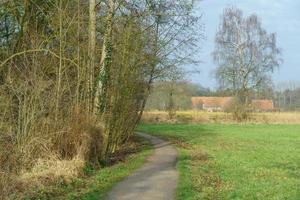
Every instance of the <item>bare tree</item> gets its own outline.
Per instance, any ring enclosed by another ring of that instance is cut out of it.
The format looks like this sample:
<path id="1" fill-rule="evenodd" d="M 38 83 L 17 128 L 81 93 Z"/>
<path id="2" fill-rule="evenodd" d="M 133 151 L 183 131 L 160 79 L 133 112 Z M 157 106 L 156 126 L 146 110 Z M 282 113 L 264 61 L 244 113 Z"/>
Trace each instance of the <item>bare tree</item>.
<path id="1" fill-rule="evenodd" d="M 231 89 L 235 95 L 239 97 L 244 105 L 249 105 L 249 95 L 251 91 L 269 83 L 271 79 L 270 74 L 281 64 L 280 54 L 280 50 L 277 46 L 275 33 L 269 33 L 262 27 L 261 22 L 255 14 L 244 18 L 242 10 L 235 8 L 227 8 L 224 11 L 220 25 L 215 38 L 215 48 L 213 55 L 214 60 L 218 67 L 216 71 L 216 77 L 222 89 Z"/>
<path id="2" fill-rule="evenodd" d="M 131 137 L 139 120 L 155 80 L 170 79 L 176 69 L 185 64 L 193 62 L 192 56 L 197 49 L 196 43 L 198 36 L 195 31 L 198 18 L 193 15 L 193 0 L 106 0 L 102 1 L 90 0 L 24 0 L 0 1 L 0 139 L 0 146 L 8 147 L 0 151 L 0 180 L 3 173 L 11 173 L 10 178 L 32 169 L 39 159 L 45 160 L 54 159 L 71 161 L 75 157 L 87 164 L 98 165 L 100 160 L 107 159 Z M 170 109 L 174 108 L 174 92 L 170 91 Z M 15 184 L 8 178 L 4 188 L 13 188 Z M 11 191 L 4 193 L 0 182 L 0 197 L 10 195 Z M 172 85 L 171 91 L 177 89 Z"/>
<path id="3" fill-rule="evenodd" d="M 89 73 L 88 79 L 89 97 L 89 101 L 91 101 L 93 98 L 94 82 L 94 76 L 95 62 L 96 38 L 96 1 L 94 0 L 89 0 L 89 47 L 88 52 L 89 56 L 89 60 L 88 75 Z M 94 105 L 92 104 L 94 103 L 90 102 L 87 104 L 91 107 Z M 89 108 L 89 112 L 93 110 L 93 108 Z"/>
<path id="4" fill-rule="evenodd" d="M 102 51 L 100 65 L 100 71 L 99 73 L 97 85 L 95 97 L 95 107 L 100 107 L 100 112 L 104 112 L 107 107 L 108 102 L 107 101 L 108 90 L 110 82 L 110 75 L 109 71 L 111 67 L 112 61 L 112 44 L 113 24 L 113 20 L 115 13 L 115 0 L 109 0 L 107 4 L 108 4 L 108 9 L 105 21 L 106 22 L 105 33 L 104 31 L 103 42 Z"/>

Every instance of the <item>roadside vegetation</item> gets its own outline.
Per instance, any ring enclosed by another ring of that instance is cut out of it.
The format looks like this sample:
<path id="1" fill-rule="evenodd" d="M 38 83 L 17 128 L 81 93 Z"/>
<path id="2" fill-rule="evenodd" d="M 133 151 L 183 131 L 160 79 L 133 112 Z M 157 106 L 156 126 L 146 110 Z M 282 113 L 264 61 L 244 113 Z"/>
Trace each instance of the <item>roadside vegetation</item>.
<path id="1" fill-rule="evenodd" d="M 180 153 L 177 166 L 180 173 L 179 183 L 177 189 L 177 199 L 181 200 L 212 199 L 222 199 L 226 200 L 239 199 L 247 200 L 260 199 L 276 200 L 281 199 L 294 200 L 299 199 L 300 175 L 300 151 L 299 147 L 300 143 L 300 125 L 201 125 L 141 124 L 137 129 L 141 131 L 166 138 L 173 142 L 177 147 Z"/>
<path id="2" fill-rule="evenodd" d="M 19 187 L 15 185 L 15 194 L 10 194 L 9 199 L 19 199 L 32 200 L 36 199 L 51 200 L 59 199 L 64 200 L 68 199 L 71 200 L 79 199 L 84 200 L 100 200 L 104 198 L 109 190 L 118 182 L 130 174 L 134 170 L 140 167 L 144 162 L 146 157 L 152 153 L 152 147 L 150 143 L 142 138 L 134 136 L 130 141 L 121 147 L 121 149 L 111 156 L 107 163 L 103 163 L 101 169 L 96 169 L 91 166 L 85 166 L 79 176 L 70 176 L 68 177 L 64 174 L 52 182 L 51 177 L 39 177 L 44 179 L 45 183 L 40 183 L 39 187 L 32 188 L 29 190 L 18 191 Z M 41 181 L 32 177 L 32 182 Z M 30 183 L 26 181 L 26 187 L 30 187 Z M 55 169 L 59 171 L 63 169 Z"/>
<path id="3" fill-rule="evenodd" d="M 164 80 L 176 76 L 183 64 L 195 63 L 194 54 L 199 48 L 196 43 L 202 36 L 200 17 L 193 12 L 195 1 L 185 0 L 168 1 L 146 0 L 137 2 L 133 0 L 108 0 L 104 1 L 92 0 L 0 0 L 0 199 L 12 199 L 8 197 L 24 190 L 30 191 L 34 188 L 44 188 L 65 178 L 79 177 L 82 171 L 89 166 L 96 169 L 104 166 L 130 139 L 141 117 L 153 84 L 157 79 Z"/>

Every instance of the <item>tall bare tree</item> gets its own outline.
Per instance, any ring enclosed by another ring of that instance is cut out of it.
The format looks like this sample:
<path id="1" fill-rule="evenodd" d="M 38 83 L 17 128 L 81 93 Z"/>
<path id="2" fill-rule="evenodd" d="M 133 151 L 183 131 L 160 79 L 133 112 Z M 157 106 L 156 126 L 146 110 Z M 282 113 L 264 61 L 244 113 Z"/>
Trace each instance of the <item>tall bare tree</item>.
<path id="1" fill-rule="evenodd" d="M 88 72 L 88 91 L 89 89 L 88 96 L 88 103 L 89 111 L 93 111 L 93 101 L 94 81 L 94 76 L 95 62 L 96 38 L 96 0 L 89 0 L 89 45 L 88 54 L 89 59 Z"/>
<path id="2" fill-rule="evenodd" d="M 244 105 L 249 105 L 249 95 L 251 90 L 254 90 L 269 82 L 271 73 L 281 64 L 280 54 L 280 50 L 277 46 L 275 33 L 269 33 L 262 27 L 261 22 L 255 14 L 244 18 L 242 10 L 235 8 L 228 8 L 224 10 L 221 22 L 215 37 L 215 49 L 213 53 L 213 58 L 218 67 L 216 71 L 216 77 L 220 85 L 224 89 L 231 89 L 241 100 Z"/>

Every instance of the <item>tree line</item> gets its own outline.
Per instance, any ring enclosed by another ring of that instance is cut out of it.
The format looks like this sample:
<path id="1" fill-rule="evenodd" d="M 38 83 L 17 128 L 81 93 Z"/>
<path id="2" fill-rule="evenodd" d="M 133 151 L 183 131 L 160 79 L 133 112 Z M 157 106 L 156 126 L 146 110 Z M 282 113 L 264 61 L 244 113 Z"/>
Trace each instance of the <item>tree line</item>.
<path id="1" fill-rule="evenodd" d="M 25 169 L 29 169 L 35 164 L 36 160 L 54 154 L 60 159 L 70 159 L 82 153 L 85 161 L 89 163 L 97 163 L 101 160 L 109 159 L 110 155 L 116 151 L 120 145 L 126 142 L 132 134 L 143 113 L 152 86 L 155 80 L 162 80 L 177 70 L 184 64 L 194 62 L 192 58 L 193 54 L 199 48 L 196 44 L 199 37 L 197 26 L 200 18 L 193 13 L 194 1 L 184 0 L 144 0 L 140 1 L 130 0 L 108 0 L 104 1 L 92 0 L 0 0 L 0 144 L 0 172 L 17 174 Z"/>
<path id="2" fill-rule="evenodd" d="M 191 102 L 191 97 L 202 96 L 212 97 L 216 97 L 233 96 L 232 90 L 224 90 L 220 88 L 216 88 L 212 89 L 208 87 L 204 87 L 199 84 L 193 83 L 189 81 L 185 80 L 178 80 L 178 81 L 171 83 L 168 81 L 160 81 L 156 82 L 153 86 L 152 92 L 149 98 L 146 106 L 146 110 L 149 111 L 157 110 L 162 111 L 167 111 L 172 105 L 175 112 L 180 111 L 189 110 L 193 109 Z M 291 81 L 293 82 L 281 83 L 276 85 L 272 84 L 265 87 L 261 87 L 257 90 L 248 92 L 251 99 L 265 99 L 272 100 L 274 104 L 275 110 L 280 111 L 299 111 L 300 107 L 300 87 L 299 83 Z M 172 98 L 173 105 L 170 104 L 170 98 Z M 172 91 L 172 96 L 169 95 Z"/>
<path id="3" fill-rule="evenodd" d="M 212 91 L 208 89 L 202 91 L 200 96 L 234 96 L 238 100 L 235 113 L 240 113 L 247 118 L 247 112 L 251 106 L 251 99 L 263 98 L 264 99 L 275 99 L 275 93 L 273 89 L 272 74 L 280 66 L 283 61 L 281 57 L 281 50 L 277 44 L 276 33 L 269 33 L 263 28 L 261 20 L 255 13 L 246 17 L 242 10 L 234 7 L 230 7 L 224 9 L 219 26 L 217 28 L 215 39 L 215 48 L 211 55 L 216 66 L 214 76 L 218 83 L 217 91 Z M 179 100 L 172 92 L 177 91 L 177 97 L 181 89 L 190 94 L 184 96 L 189 96 L 193 95 L 195 85 L 189 84 L 190 89 L 182 89 L 188 85 L 178 82 L 174 87 L 174 81 L 170 80 L 164 84 L 169 91 L 168 99 L 164 106 L 167 111 L 172 107 L 176 107 L 181 109 L 186 108 L 191 108 L 190 103 L 187 98 Z M 178 105 L 174 105 L 174 98 L 176 97 Z M 161 103 L 157 107 L 161 108 L 163 104 Z M 158 85 L 158 90 L 162 87 Z M 152 99 L 152 104 L 156 102 Z M 199 85 L 198 90 L 202 88 Z"/>

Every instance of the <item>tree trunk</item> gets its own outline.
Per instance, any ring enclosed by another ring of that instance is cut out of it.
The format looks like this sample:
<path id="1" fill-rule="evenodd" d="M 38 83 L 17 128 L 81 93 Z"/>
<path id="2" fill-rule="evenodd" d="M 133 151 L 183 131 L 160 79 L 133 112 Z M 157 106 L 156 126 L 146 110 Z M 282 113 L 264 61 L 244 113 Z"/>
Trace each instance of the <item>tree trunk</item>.
<path id="1" fill-rule="evenodd" d="M 63 51 L 63 21 L 62 0 L 60 0 L 59 3 L 59 66 L 57 70 L 57 86 L 56 97 L 55 114 L 55 121 L 57 124 L 58 119 L 60 102 L 61 90 L 62 72 L 63 62 L 62 63 Z"/>
<path id="2" fill-rule="evenodd" d="M 113 146 L 112 141 L 112 134 L 110 122 L 111 118 L 110 107 L 111 98 L 108 93 L 111 83 L 111 74 L 110 74 L 112 63 L 112 36 L 113 20 L 115 9 L 115 4 L 114 0 L 109 0 L 108 13 L 106 17 L 106 24 L 105 33 L 103 39 L 102 56 L 101 54 L 100 70 L 98 76 L 96 87 L 94 102 L 94 109 L 95 107 L 94 114 L 100 114 L 103 119 L 105 124 L 104 143 L 104 148 L 103 155 L 105 160 L 108 157 Z"/>
<path id="3" fill-rule="evenodd" d="M 95 59 L 96 36 L 96 10 L 95 12 L 96 5 L 96 1 L 94 0 L 89 0 L 89 40 L 88 59 L 89 57 L 88 64 L 88 82 L 87 80 L 88 86 L 88 98 L 87 102 L 88 104 L 88 108 L 89 112 L 93 112 L 93 106 L 94 80 Z"/>
<path id="4" fill-rule="evenodd" d="M 106 19 L 106 28 L 103 41 L 102 53 L 101 58 L 100 67 L 100 71 L 98 77 L 96 91 L 94 103 L 95 108 L 99 108 L 99 109 L 101 113 L 105 112 L 107 105 L 107 93 L 110 83 L 110 71 L 112 60 L 111 61 L 112 51 L 112 34 L 113 18 L 114 14 L 115 6 L 114 0 L 109 0 L 109 10 Z"/>

